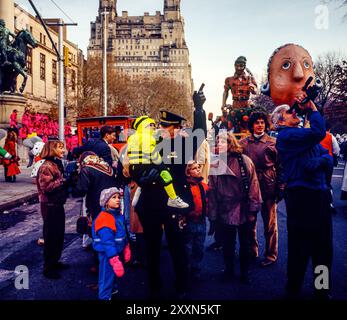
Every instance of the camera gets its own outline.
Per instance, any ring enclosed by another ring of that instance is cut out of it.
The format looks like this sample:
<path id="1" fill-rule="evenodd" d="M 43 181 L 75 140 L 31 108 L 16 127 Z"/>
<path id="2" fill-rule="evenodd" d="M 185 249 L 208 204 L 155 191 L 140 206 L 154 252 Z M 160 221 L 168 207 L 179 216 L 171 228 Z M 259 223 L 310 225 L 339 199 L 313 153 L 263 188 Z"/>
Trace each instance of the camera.
<path id="1" fill-rule="evenodd" d="M 305 104 L 309 102 L 311 100 L 313 103 L 317 97 L 319 93 L 322 89 L 323 85 L 322 81 L 318 78 L 315 79 L 315 83 L 311 86 L 309 87 L 314 77 L 310 76 L 305 83 L 304 87 L 302 89 L 307 95 L 307 97 L 303 100 L 301 104 Z M 304 116 L 307 112 L 307 110 L 300 108 L 299 104 L 296 101 L 290 109 L 290 113 L 294 110 L 299 116 Z"/>

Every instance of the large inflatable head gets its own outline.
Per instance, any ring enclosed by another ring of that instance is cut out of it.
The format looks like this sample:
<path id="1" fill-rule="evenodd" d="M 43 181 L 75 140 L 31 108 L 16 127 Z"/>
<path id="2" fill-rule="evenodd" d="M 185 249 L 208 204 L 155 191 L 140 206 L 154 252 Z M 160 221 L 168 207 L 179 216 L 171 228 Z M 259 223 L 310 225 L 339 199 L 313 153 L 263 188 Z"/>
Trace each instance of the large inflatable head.
<path id="1" fill-rule="evenodd" d="M 269 95 L 277 106 L 284 104 L 293 105 L 295 101 L 294 99 L 297 94 L 302 91 L 306 81 L 311 75 L 315 80 L 315 77 L 312 58 L 307 50 L 299 45 L 293 44 L 286 44 L 276 49 L 270 58 L 268 64 L 268 83 L 262 87 L 262 93 Z"/>

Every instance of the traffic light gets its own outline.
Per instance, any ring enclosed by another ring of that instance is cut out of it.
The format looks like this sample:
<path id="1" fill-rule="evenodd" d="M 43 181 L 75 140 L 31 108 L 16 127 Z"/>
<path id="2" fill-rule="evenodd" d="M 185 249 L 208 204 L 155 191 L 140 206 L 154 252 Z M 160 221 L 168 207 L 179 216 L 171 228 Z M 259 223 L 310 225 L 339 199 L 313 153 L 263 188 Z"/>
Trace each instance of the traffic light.
<path id="1" fill-rule="evenodd" d="M 71 60 L 70 55 L 69 48 L 64 46 L 64 66 L 67 67 L 71 67 Z"/>

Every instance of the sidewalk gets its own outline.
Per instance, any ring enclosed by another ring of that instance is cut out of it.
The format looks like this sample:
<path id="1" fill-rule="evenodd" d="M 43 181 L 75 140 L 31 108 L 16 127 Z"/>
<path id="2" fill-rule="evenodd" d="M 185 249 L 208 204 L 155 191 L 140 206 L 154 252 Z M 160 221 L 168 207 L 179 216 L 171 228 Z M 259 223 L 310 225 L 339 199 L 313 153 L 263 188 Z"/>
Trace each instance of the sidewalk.
<path id="1" fill-rule="evenodd" d="M 20 167 L 21 173 L 17 176 L 17 180 L 15 183 L 11 183 L 5 182 L 3 166 L 0 166 L 0 214 L 7 210 L 20 205 L 26 202 L 32 201 L 37 199 L 37 190 L 35 182 L 34 184 L 34 179 L 30 177 L 31 172 L 32 168 L 28 169 L 25 165 Z"/>

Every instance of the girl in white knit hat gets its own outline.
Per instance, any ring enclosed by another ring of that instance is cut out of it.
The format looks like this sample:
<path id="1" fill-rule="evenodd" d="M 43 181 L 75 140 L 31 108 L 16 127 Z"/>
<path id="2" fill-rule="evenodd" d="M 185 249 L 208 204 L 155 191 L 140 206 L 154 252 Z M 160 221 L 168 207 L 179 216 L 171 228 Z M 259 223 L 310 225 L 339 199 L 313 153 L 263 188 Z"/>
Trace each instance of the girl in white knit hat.
<path id="1" fill-rule="evenodd" d="M 124 274 L 124 269 L 123 262 L 128 263 L 131 258 L 130 246 L 127 237 L 125 218 L 121 210 L 121 204 L 122 190 L 115 187 L 101 191 L 100 204 L 102 210 L 94 221 L 92 226 L 93 244 L 94 249 L 98 252 L 99 258 L 99 299 L 104 300 L 111 300 L 113 294 L 118 293 L 117 286 L 116 277 L 122 277 Z"/>

